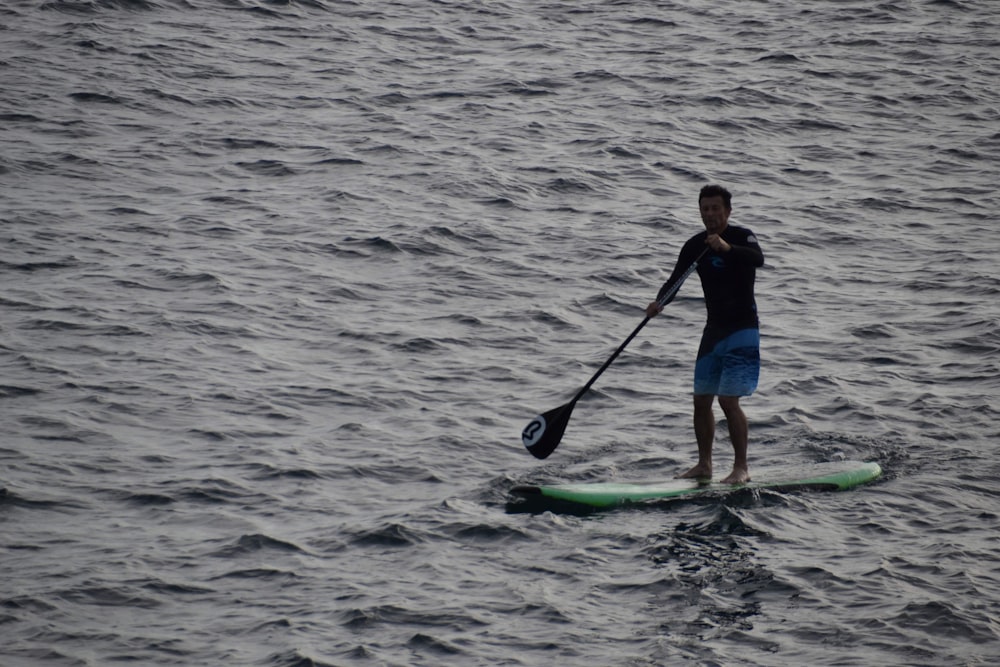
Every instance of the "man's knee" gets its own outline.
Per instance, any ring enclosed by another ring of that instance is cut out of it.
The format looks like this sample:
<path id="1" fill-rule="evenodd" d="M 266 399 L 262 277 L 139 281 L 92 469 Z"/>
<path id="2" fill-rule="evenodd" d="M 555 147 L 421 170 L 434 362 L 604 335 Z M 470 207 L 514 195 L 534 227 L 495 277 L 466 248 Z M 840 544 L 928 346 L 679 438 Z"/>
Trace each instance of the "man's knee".
<path id="1" fill-rule="evenodd" d="M 719 404 L 725 414 L 729 414 L 734 412 L 737 413 L 741 410 L 739 403 L 740 396 L 719 396 L 718 398 Z"/>
<path id="2" fill-rule="evenodd" d="M 695 394 L 693 402 L 695 410 L 700 411 L 711 410 L 714 402 L 715 396 L 710 394 Z"/>

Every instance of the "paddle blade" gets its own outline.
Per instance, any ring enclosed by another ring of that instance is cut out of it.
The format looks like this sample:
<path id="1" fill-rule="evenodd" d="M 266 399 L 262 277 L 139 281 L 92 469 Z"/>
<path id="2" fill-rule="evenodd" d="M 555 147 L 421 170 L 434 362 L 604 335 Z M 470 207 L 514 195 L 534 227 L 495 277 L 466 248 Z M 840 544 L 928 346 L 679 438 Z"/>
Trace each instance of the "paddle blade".
<path id="1" fill-rule="evenodd" d="M 576 402 L 572 402 L 538 416 L 529 423 L 522 432 L 522 442 L 530 453 L 538 459 L 545 459 L 556 449 L 564 433 Z"/>

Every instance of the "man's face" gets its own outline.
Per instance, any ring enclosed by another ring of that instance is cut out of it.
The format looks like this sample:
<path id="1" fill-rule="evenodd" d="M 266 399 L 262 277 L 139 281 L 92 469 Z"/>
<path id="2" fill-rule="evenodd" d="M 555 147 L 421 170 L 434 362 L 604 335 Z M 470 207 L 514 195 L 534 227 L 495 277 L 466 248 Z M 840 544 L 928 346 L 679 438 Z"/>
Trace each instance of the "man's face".
<path id="1" fill-rule="evenodd" d="M 729 216 L 731 211 L 726 209 L 722 196 L 704 197 L 699 203 L 702 220 L 709 234 L 721 234 L 727 225 Z"/>

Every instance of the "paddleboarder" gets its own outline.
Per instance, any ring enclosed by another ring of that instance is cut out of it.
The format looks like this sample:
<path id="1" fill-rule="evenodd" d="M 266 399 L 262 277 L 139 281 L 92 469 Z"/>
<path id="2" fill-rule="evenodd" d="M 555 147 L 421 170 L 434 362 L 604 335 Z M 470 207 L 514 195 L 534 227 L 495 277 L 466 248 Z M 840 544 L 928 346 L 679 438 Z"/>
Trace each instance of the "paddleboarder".
<path id="1" fill-rule="evenodd" d="M 695 261 L 705 297 L 707 319 L 698 351 L 694 374 L 694 427 L 698 448 L 698 463 L 678 478 L 712 478 L 712 453 L 716 424 L 713 406 L 716 398 L 726 418 L 734 452 L 733 471 L 721 482 L 733 484 L 750 481 L 747 457 L 748 441 L 748 421 L 740 405 L 740 397 L 751 396 L 757 385 L 760 367 L 760 347 L 759 323 L 754 294 L 755 272 L 764 262 L 762 250 L 750 229 L 728 224 L 732 209 L 730 192 L 720 185 L 707 185 L 699 192 L 699 210 L 705 229 L 688 240 L 682 248 L 672 274 L 659 291 L 658 300 L 647 305 L 646 316 L 654 317 L 674 298 L 676 291 L 660 302 L 683 277 L 686 269 Z"/>

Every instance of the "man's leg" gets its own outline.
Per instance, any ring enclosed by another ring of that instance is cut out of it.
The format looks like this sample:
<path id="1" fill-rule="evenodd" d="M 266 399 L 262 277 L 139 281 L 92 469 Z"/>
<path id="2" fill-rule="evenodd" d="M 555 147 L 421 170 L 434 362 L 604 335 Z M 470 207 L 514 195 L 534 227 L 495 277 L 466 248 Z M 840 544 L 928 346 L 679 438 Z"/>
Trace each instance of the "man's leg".
<path id="1" fill-rule="evenodd" d="M 712 463 L 712 453 L 715 429 L 715 420 L 713 408 L 714 396 L 710 394 L 701 395 L 697 394 L 694 397 L 694 427 L 698 448 L 698 463 L 692 468 L 678 477 L 681 478 L 711 478 L 713 468 Z"/>
<path id="2" fill-rule="evenodd" d="M 728 428 L 734 451 L 734 458 L 733 469 L 729 476 L 721 481 L 731 484 L 750 481 L 747 456 L 748 444 L 748 421 L 740 405 L 738 396 L 719 396 L 719 403 L 727 419 Z"/>

